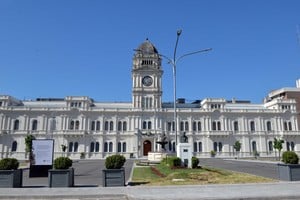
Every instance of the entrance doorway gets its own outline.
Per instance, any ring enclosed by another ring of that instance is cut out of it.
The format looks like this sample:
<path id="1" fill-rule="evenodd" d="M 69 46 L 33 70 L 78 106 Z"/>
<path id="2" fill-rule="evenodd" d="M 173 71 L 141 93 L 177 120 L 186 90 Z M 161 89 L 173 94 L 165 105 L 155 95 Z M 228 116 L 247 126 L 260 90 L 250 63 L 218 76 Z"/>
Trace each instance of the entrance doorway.
<path id="1" fill-rule="evenodd" d="M 148 152 L 150 152 L 152 147 L 151 142 L 149 140 L 145 140 L 143 143 L 143 154 L 144 156 L 148 156 Z"/>

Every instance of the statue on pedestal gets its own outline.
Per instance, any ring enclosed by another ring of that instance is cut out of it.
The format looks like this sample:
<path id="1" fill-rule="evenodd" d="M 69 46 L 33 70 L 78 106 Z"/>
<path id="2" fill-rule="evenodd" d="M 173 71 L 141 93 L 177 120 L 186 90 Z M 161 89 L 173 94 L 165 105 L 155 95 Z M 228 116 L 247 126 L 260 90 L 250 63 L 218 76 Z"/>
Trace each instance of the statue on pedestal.
<path id="1" fill-rule="evenodd" d="M 188 143 L 188 137 L 186 136 L 186 132 L 183 132 L 183 134 L 180 139 L 180 142 L 183 143 Z"/>
<path id="2" fill-rule="evenodd" d="M 167 139 L 167 138 L 165 134 L 163 134 L 160 139 L 161 140 L 156 142 L 156 143 L 161 145 L 161 149 L 164 151 L 166 151 L 165 145 L 169 142 L 165 140 Z"/>

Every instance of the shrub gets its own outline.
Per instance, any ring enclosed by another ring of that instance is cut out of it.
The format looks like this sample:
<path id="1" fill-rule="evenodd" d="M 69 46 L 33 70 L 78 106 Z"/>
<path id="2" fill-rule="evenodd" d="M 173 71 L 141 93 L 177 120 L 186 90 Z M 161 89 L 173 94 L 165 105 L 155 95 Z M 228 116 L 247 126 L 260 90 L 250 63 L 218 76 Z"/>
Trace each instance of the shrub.
<path id="1" fill-rule="evenodd" d="M 14 170 L 18 169 L 19 165 L 19 161 L 17 159 L 13 158 L 5 158 L 1 160 L 0 161 L 0 170 Z"/>
<path id="2" fill-rule="evenodd" d="M 171 156 L 173 157 L 168 157 L 164 159 L 163 158 L 163 162 L 164 162 L 170 167 L 177 167 L 181 166 L 181 159 L 179 157 Z"/>
<path id="3" fill-rule="evenodd" d="M 70 158 L 66 157 L 59 157 L 55 159 L 54 162 L 54 169 L 67 169 L 72 166 L 73 161 Z"/>
<path id="4" fill-rule="evenodd" d="M 126 158 L 122 155 L 111 155 L 113 156 L 108 156 L 105 161 L 105 165 L 107 169 L 118 169 L 122 168 L 125 162 L 126 162 Z"/>
<path id="5" fill-rule="evenodd" d="M 295 152 L 291 151 L 285 151 L 282 155 L 282 161 L 286 164 L 298 164 L 299 160 L 299 158 L 297 154 Z"/>
<path id="6" fill-rule="evenodd" d="M 195 157 L 192 157 L 192 168 L 197 168 L 199 163 L 199 159 Z"/>

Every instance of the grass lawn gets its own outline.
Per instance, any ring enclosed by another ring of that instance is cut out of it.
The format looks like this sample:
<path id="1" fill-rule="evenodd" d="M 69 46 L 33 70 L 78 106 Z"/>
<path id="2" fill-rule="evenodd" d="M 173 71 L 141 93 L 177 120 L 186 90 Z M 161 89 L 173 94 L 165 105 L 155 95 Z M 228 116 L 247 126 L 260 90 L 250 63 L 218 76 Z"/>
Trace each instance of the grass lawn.
<path id="1" fill-rule="evenodd" d="M 153 185 L 151 186 L 160 185 L 189 185 L 212 184 L 226 184 L 249 183 L 275 182 L 275 180 L 243 173 L 240 173 L 224 170 L 208 168 L 186 169 L 172 169 L 167 166 L 163 164 L 160 164 L 155 166 L 151 166 L 135 167 L 134 170 L 132 180 L 132 185 Z"/>

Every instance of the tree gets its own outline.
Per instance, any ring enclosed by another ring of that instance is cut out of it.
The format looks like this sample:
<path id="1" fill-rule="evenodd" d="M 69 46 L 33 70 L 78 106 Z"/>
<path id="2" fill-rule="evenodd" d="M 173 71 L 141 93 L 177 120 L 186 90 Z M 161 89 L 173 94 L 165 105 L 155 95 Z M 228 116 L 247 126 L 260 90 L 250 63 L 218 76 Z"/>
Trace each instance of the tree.
<path id="1" fill-rule="evenodd" d="M 27 135 L 25 139 L 25 152 L 28 153 L 29 153 L 29 159 L 31 162 L 32 156 L 32 140 L 35 140 L 35 137 L 32 135 Z"/>
<path id="2" fill-rule="evenodd" d="M 240 152 L 241 148 L 241 143 L 238 141 L 236 141 L 233 146 L 233 147 L 237 153 Z"/>
<path id="3" fill-rule="evenodd" d="M 281 152 L 282 148 L 283 148 L 282 144 L 284 143 L 284 140 L 280 139 L 274 138 L 274 145 L 273 143 L 274 149 L 277 149 L 279 153 L 278 160 L 280 160 Z M 276 155 L 275 153 L 275 158 L 276 156 Z M 276 151 L 274 152 L 276 153 Z"/>

